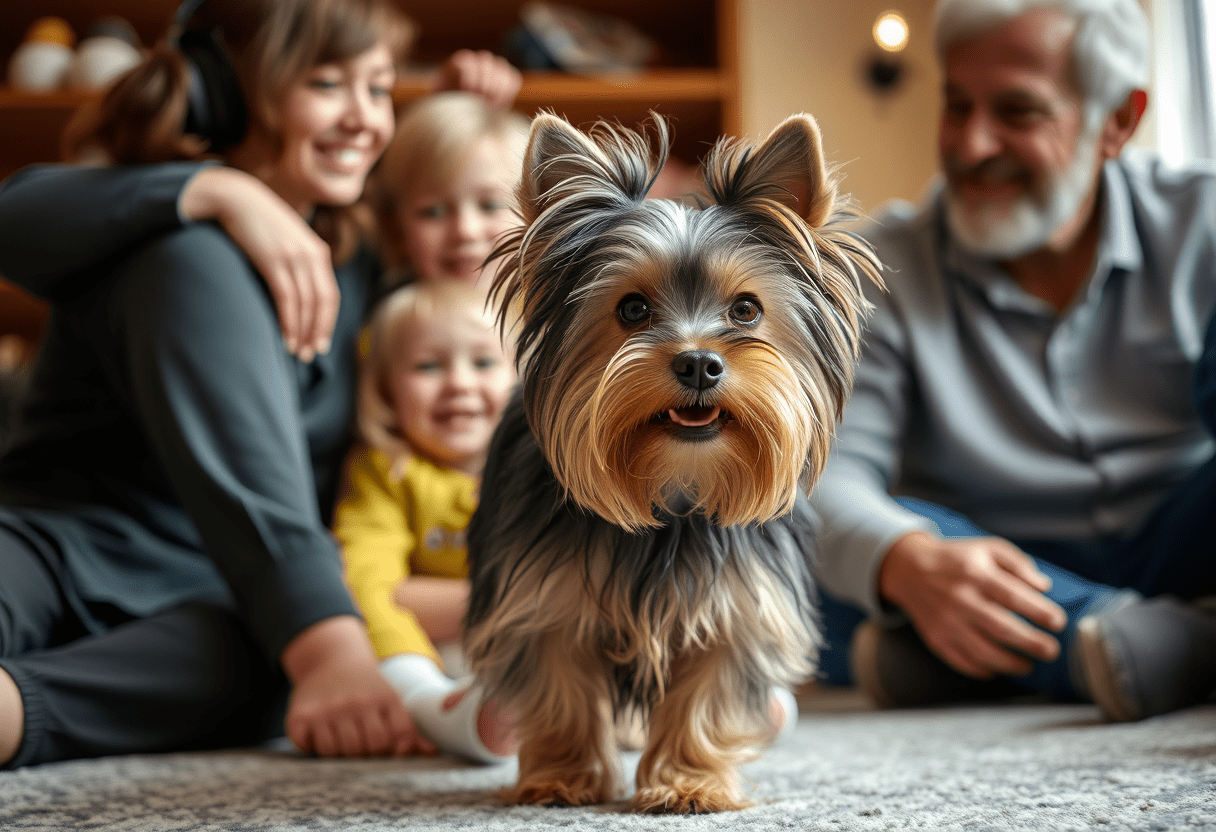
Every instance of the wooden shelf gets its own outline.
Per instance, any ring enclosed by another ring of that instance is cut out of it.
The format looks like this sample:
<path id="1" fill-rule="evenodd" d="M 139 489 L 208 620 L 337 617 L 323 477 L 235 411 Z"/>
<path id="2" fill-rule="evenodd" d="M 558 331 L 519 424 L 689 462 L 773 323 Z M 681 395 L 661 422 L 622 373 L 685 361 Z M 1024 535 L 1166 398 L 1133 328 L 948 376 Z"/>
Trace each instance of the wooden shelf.
<path id="1" fill-rule="evenodd" d="M 65 90 L 46 93 L 25 92 L 5 86 L 0 88 L 0 109 L 12 111 L 26 109 L 65 109 L 72 110 L 93 98 L 95 93 L 80 91 Z"/>
<path id="2" fill-rule="evenodd" d="M 737 134 L 741 128 L 737 32 L 738 0 L 559 0 L 630 21 L 660 44 L 658 65 L 636 73 L 581 75 L 552 71 L 527 71 L 515 106 L 528 115 L 548 109 L 583 127 L 601 118 L 633 126 L 646 120 L 652 110 L 669 118 L 674 134 L 672 155 L 687 164 L 696 163 L 720 134 Z M 449 0 L 399 0 L 417 26 L 418 36 L 410 57 L 421 67 L 400 79 L 393 98 L 402 105 L 430 90 L 436 65 L 458 48 L 486 49 L 503 55 L 507 34 L 517 23 L 524 0 L 469 0 L 458 7 Z M 0 85 L 0 179 L 31 162 L 58 161 L 60 136 L 72 113 L 95 94 L 68 90 L 40 95 L 22 92 Z M 161 36 L 180 0 L 28 0 L 0 16 L 0 67 L 5 65 L 33 19 L 46 15 L 60 15 L 80 34 L 101 15 L 118 14 L 129 20 L 147 45 Z M 45 309 L 39 302 L 0 281 L 0 332 L 38 333 L 45 320 Z"/>
<path id="3" fill-rule="evenodd" d="M 598 99 L 608 104 L 616 102 L 644 102 L 652 100 L 680 102 L 717 102 L 724 94 L 726 83 L 720 72 L 709 69 L 657 69 L 642 72 L 592 76 L 555 72 L 526 72 L 517 102 L 521 107 L 552 106 L 566 100 Z M 97 94 L 85 91 L 63 90 L 46 93 L 30 93 L 0 85 L 0 110 L 10 111 L 51 109 L 71 110 L 93 99 Z M 394 98 L 399 101 L 407 101 L 425 94 L 430 88 L 434 75 L 431 71 L 406 73 L 395 89 Z"/>
<path id="4" fill-rule="evenodd" d="M 733 126 L 724 124 L 723 103 L 728 97 L 731 80 L 714 69 L 659 69 L 627 74 L 591 76 L 554 72 L 526 72 L 516 106 L 530 116 L 543 109 L 553 110 L 579 125 L 600 119 L 614 119 L 630 126 L 645 120 L 651 109 L 672 117 L 676 125 L 676 154 L 694 163 L 705 145 L 722 132 L 735 132 Z M 94 93 L 67 90 L 48 93 L 28 93 L 0 86 L 0 114 L 14 128 L 0 135 L 0 178 L 33 161 L 57 161 L 59 134 L 77 108 L 95 97 Z M 400 104 L 424 95 L 432 87 L 433 71 L 411 72 L 399 82 L 393 95 Z"/>
<path id="5" fill-rule="evenodd" d="M 606 102 L 688 102 L 693 101 L 716 102 L 723 96 L 724 81 L 720 73 L 712 70 L 687 69 L 651 70 L 643 73 L 588 77 L 563 74 L 528 74 L 519 97 L 520 104 L 550 105 L 556 101 L 592 98 Z"/>

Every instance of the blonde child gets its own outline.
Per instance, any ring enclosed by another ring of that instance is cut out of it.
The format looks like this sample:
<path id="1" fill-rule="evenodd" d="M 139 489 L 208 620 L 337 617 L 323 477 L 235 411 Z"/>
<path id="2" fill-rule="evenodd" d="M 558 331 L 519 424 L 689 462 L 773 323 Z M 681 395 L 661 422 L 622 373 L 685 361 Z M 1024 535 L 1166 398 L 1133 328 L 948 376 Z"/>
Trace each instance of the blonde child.
<path id="1" fill-rule="evenodd" d="M 383 258 L 399 280 L 454 280 L 487 286 L 492 275 L 481 268 L 501 235 L 519 220 L 514 211 L 514 191 L 520 176 L 530 121 L 523 116 L 468 92 L 446 92 L 427 97 L 412 105 L 399 120 L 395 134 L 369 184 L 368 196 L 377 213 L 385 244 Z"/>
<path id="2" fill-rule="evenodd" d="M 513 360 L 503 346 L 482 291 L 466 282 L 429 280 L 409 283 L 384 298 L 368 326 L 359 384 L 359 429 L 363 442 L 348 459 L 346 490 L 336 510 L 334 530 L 342 547 L 348 584 L 363 614 L 384 675 L 400 693 L 421 732 L 439 748 L 481 761 L 496 761 L 512 749 L 509 731 L 475 695 L 456 700 L 462 685 L 443 673 L 436 643 L 458 640 L 468 594 L 465 529 L 477 504 L 477 491 L 488 445 L 515 380 Z"/>

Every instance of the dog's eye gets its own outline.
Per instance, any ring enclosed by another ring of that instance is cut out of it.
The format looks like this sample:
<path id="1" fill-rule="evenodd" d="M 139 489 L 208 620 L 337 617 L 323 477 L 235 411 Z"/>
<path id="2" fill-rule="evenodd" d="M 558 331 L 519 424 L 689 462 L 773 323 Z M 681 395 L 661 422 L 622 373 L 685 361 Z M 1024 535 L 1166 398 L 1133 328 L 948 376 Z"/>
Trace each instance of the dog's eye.
<path id="1" fill-rule="evenodd" d="M 758 300 L 749 296 L 741 296 L 735 300 L 730 309 L 730 317 L 737 324 L 748 326 L 755 325 L 761 320 L 762 310 Z"/>
<path id="2" fill-rule="evenodd" d="M 651 310 L 645 298 L 637 293 L 628 295 L 622 299 L 618 305 L 618 315 L 625 324 L 631 326 L 639 324 L 651 316 Z"/>

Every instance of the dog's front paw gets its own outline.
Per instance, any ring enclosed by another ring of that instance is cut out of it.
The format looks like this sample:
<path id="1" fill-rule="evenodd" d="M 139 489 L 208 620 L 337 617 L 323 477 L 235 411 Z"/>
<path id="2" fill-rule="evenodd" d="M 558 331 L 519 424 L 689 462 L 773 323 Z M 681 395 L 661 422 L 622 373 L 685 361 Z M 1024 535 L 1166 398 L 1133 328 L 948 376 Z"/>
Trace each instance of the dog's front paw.
<path id="1" fill-rule="evenodd" d="M 684 784 L 657 785 L 639 789 L 632 800 L 632 807 L 635 812 L 653 813 L 693 814 L 739 810 L 752 805 L 747 801 L 743 800 L 736 789 L 721 783 L 711 782 L 693 782 Z"/>
<path id="2" fill-rule="evenodd" d="M 544 779 L 534 778 L 521 781 L 506 794 L 505 798 L 508 803 L 554 806 L 578 806 L 602 803 L 606 802 L 612 798 L 612 786 L 600 773 L 587 771 L 563 775 L 561 779 Z"/>

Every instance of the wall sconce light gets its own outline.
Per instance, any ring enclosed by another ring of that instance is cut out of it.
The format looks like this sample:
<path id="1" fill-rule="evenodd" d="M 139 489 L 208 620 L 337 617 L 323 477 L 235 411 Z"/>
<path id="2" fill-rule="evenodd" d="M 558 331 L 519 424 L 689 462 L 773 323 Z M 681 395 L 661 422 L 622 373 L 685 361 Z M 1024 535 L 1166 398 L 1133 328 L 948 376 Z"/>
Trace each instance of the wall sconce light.
<path id="1" fill-rule="evenodd" d="M 875 21 L 872 31 L 874 41 L 881 51 L 870 60 L 866 68 L 867 81 L 876 92 L 886 93 L 893 92 L 903 78 L 903 63 L 900 59 L 899 55 L 907 45 L 909 38 L 909 28 L 905 18 L 896 11 L 888 11 L 881 14 Z"/>
<path id="2" fill-rule="evenodd" d="M 897 11 L 889 11 L 882 14 L 876 21 L 873 28 L 873 34 L 876 44 L 887 52 L 896 53 L 902 51 L 907 45 L 909 32 L 906 20 Z"/>

